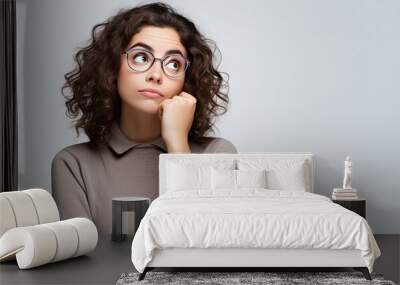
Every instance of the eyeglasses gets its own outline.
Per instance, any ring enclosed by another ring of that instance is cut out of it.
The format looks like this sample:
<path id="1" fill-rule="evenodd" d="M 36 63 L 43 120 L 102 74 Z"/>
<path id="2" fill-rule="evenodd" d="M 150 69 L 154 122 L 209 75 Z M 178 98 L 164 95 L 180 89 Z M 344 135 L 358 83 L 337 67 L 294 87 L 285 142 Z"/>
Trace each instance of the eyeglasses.
<path id="1" fill-rule="evenodd" d="M 151 52 L 144 49 L 138 48 L 133 48 L 125 51 L 126 56 L 128 65 L 132 71 L 137 72 L 144 72 L 150 69 L 153 65 L 156 60 L 160 60 L 163 72 L 169 77 L 174 78 L 178 78 L 182 77 L 185 73 L 187 69 L 190 64 L 190 61 L 181 55 L 177 54 L 167 55 L 162 58 L 156 58 Z"/>

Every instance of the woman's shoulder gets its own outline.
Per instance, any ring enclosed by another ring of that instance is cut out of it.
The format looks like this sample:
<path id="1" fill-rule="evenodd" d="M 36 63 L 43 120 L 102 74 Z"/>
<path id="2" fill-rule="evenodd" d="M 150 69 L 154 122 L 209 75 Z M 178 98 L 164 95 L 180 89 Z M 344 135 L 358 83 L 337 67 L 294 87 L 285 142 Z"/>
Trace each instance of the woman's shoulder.
<path id="1" fill-rule="evenodd" d="M 192 153 L 238 153 L 237 149 L 234 144 L 227 139 L 220 137 L 204 137 L 205 143 L 199 144 L 201 143 L 192 143 L 191 148 Z"/>
<path id="2" fill-rule="evenodd" d="M 85 142 L 83 143 L 75 144 L 67 146 L 60 150 L 56 153 L 53 159 L 53 164 L 56 162 L 63 161 L 67 162 L 84 160 L 82 159 L 93 157 L 98 153 L 96 149 L 92 146 L 91 146 L 89 142 Z"/>

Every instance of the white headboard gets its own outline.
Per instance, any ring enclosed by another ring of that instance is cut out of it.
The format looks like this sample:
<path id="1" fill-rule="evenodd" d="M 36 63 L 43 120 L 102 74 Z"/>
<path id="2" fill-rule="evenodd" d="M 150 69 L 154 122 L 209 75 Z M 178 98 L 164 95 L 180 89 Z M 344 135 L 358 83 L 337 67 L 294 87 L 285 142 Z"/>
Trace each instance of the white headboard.
<path id="1" fill-rule="evenodd" d="M 314 192 L 314 183 L 315 163 L 312 153 L 278 153 L 268 152 L 264 153 L 256 152 L 243 152 L 239 153 L 163 153 L 159 155 L 159 195 L 160 195 L 166 192 L 166 169 L 167 163 L 171 161 L 185 159 L 207 161 L 211 160 L 228 159 L 232 159 L 232 161 L 241 158 L 268 159 L 304 159 L 308 167 L 309 171 L 307 171 L 309 175 L 308 180 L 310 188 L 308 191 L 310 192 Z"/>

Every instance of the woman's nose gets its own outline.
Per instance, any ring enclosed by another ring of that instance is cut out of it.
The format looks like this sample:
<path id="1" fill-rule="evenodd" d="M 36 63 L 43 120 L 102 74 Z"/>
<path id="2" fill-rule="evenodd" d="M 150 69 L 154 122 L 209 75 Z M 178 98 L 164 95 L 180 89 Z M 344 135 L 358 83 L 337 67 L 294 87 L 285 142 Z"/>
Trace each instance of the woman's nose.
<path id="1" fill-rule="evenodd" d="M 162 81 L 162 74 L 163 72 L 161 64 L 162 64 L 161 61 L 157 60 L 156 59 L 152 67 L 147 71 L 146 80 L 149 81 L 154 81 L 158 83 L 161 83 Z"/>

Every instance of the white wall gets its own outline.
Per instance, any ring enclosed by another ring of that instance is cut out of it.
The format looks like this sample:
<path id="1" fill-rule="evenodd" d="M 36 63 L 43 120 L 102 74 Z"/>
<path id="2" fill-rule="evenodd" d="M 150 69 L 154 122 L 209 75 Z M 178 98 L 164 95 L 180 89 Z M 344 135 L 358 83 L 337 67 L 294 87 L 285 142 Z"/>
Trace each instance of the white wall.
<path id="1" fill-rule="evenodd" d="M 399 184 L 400 134 L 399 129 L 400 115 L 397 111 L 400 106 L 399 82 L 400 56 L 400 1 L 347 0 L 325 1 L 316 0 L 280 1 L 207 1 L 166 1 L 195 22 L 202 33 L 217 42 L 222 54 L 221 70 L 230 73 L 230 93 L 231 103 L 229 112 L 219 119 L 217 135 L 232 140 L 240 152 L 313 152 L 316 156 L 317 169 L 315 187 L 317 193 L 329 195 L 333 187 L 341 185 L 343 174 L 343 162 L 347 154 L 353 157 L 353 184 L 367 200 L 367 216 L 374 233 L 400 233 L 400 193 Z M 65 115 L 65 104 L 60 92 L 65 73 L 73 67 L 72 54 L 88 40 L 93 26 L 117 12 L 119 8 L 133 6 L 144 1 L 91 1 L 17 0 L 18 33 L 18 86 L 20 121 L 20 188 L 42 187 L 50 190 L 50 164 L 55 153 L 65 146 L 87 140 L 83 134 L 79 139 Z"/>

